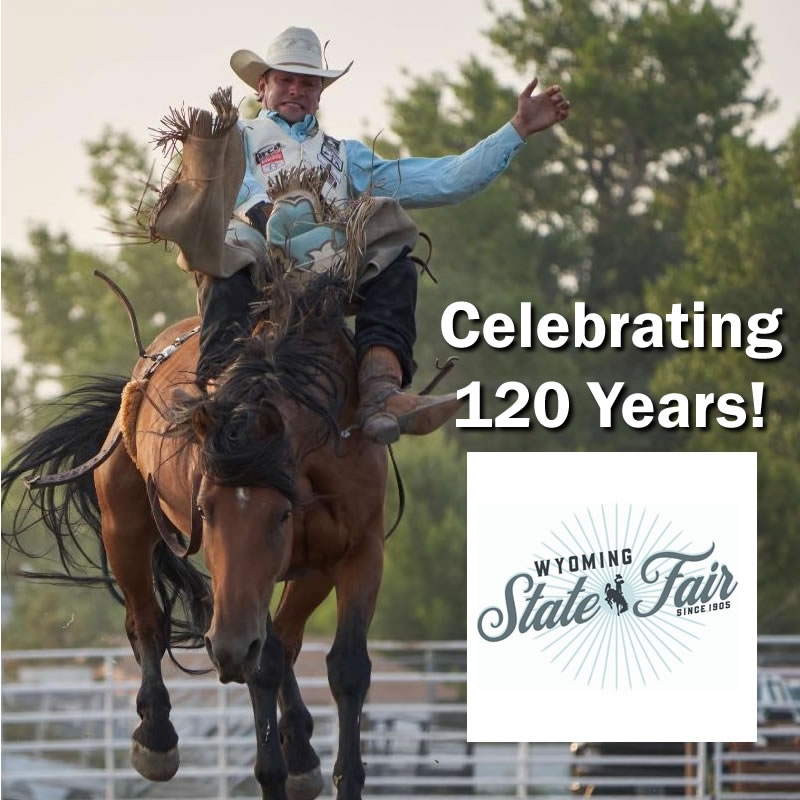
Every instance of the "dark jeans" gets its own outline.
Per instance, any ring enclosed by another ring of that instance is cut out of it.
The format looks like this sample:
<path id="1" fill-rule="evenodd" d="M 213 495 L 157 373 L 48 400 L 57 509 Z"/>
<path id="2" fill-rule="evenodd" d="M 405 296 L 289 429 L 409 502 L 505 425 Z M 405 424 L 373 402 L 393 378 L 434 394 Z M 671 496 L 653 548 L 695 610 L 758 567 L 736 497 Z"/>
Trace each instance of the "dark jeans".
<path id="1" fill-rule="evenodd" d="M 259 299 L 259 293 L 252 281 L 249 269 L 243 269 L 228 278 L 215 278 L 206 274 L 200 279 L 198 287 L 198 304 L 201 317 L 201 326 L 199 344 L 200 351 L 197 365 L 196 382 L 202 386 L 219 375 L 233 360 L 237 350 L 236 339 L 250 335 L 252 328 L 252 320 L 250 314 L 250 304 Z"/>
<path id="2" fill-rule="evenodd" d="M 403 387 L 410 383 L 416 368 L 413 358 L 413 349 L 416 339 L 415 315 L 418 277 L 416 265 L 404 254 L 377 276 L 359 288 L 356 296 L 355 333 L 356 354 L 359 361 L 371 346 L 386 346 L 396 354 L 403 370 Z M 259 294 L 251 279 L 249 269 L 244 269 L 227 278 L 202 277 L 198 289 L 198 302 L 202 321 L 199 341 L 200 351 L 197 369 L 197 382 L 202 385 L 219 375 L 236 355 L 236 339 L 248 336 L 253 328 L 249 305 L 259 299 Z"/>
<path id="3" fill-rule="evenodd" d="M 377 345 L 386 346 L 396 354 L 403 371 L 403 386 L 410 384 L 417 366 L 413 358 L 413 350 L 416 339 L 416 326 L 415 317 L 418 275 L 416 264 L 403 254 L 376 277 L 358 288 L 358 310 L 355 317 L 355 340 L 357 357 L 360 362 L 369 347 Z"/>

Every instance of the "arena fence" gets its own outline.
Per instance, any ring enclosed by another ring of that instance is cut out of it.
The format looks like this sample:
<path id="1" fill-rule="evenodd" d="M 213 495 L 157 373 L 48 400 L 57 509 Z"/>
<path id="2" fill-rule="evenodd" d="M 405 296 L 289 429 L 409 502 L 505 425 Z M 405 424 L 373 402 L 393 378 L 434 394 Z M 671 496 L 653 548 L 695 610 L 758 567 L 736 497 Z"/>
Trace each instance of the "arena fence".
<path id="1" fill-rule="evenodd" d="M 800 636 L 759 639 L 759 741 L 755 744 L 719 743 L 698 744 L 620 743 L 484 744 L 466 742 L 466 650 L 464 642 L 371 642 L 372 684 L 363 715 L 363 756 L 367 773 L 367 796 L 395 800 L 427 796 L 564 798 L 577 796 L 614 798 L 683 796 L 715 800 L 800 798 Z M 130 733 L 138 722 L 135 706 L 139 670 L 128 648 L 108 650 L 42 650 L 2 653 L 2 800 L 105 800 L 176 798 L 260 798 L 252 773 L 255 746 L 249 697 L 245 686 L 218 684 L 214 673 L 189 677 L 165 663 L 165 675 L 173 706 L 172 718 L 181 739 L 181 768 L 172 782 L 161 784 L 148 783 L 129 764 Z M 336 709 L 330 697 L 324 666 L 328 643 L 308 641 L 298 664 L 299 683 L 316 723 L 313 740 L 327 778 L 331 775 L 337 737 Z M 193 668 L 209 666 L 203 653 L 186 652 L 181 661 Z M 329 783 L 324 796 L 334 796 Z"/>

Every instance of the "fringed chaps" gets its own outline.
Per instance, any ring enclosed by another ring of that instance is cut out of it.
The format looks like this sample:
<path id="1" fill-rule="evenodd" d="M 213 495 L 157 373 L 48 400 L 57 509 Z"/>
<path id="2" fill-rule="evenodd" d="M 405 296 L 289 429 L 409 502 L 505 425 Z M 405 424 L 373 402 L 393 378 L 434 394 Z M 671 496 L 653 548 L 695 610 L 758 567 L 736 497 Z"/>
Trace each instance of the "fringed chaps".
<path id="1" fill-rule="evenodd" d="M 225 237 L 245 171 L 245 161 L 241 136 L 236 126 L 239 111 L 232 104 L 230 88 L 217 90 L 210 100 L 217 114 L 192 108 L 186 112 L 172 108 L 170 114 L 162 119 L 162 129 L 155 143 L 164 149 L 175 148 L 181 151 L 181 163 L 173 179 L 163 190 L 150 218 L 150 236 L 153 241 L 166 240 L 174 242 L 180 249 L 178 265 L 185 270 L 201 272 L 219 277 L 227 277 L 252 262 L 252 255 L 225 244 Z"/>

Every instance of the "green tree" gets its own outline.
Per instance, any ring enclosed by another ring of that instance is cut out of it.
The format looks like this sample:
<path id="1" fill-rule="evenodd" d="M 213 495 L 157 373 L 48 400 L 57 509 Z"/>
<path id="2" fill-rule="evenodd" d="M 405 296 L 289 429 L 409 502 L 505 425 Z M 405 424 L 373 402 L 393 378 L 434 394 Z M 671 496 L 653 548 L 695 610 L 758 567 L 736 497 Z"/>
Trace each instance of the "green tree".
<path id="1" fill-rule="evenodd" d="M 415 217 L 436 243 L 434 266 L 443 286 L 424 286 L 420 301 L 420 363 L 455 353 L 463 359 L 456 378 L 461 386 L 478 379 L 490 395 L 505 379 L 527 381 L 532 389 L 543 380 L 557 380 L 570 389 L 574 408 L 570 424 L 559 431 L 459 431 L 459 437 L 471 449 L 592 449 L 757 448 L 760 453 L 760 611 L 761 630 L 796 630 L 797 592 L 784 568 L 797 560 L 795 529 L 797 401 L 792 395 L 793 360 L 787 356 L 779 363 L 731 362 L 721 353 L 712 367 L 708 353 L 696 354 L 692 363 L 627 347 L 625 351 L 494 350 L 482 344 L 468 352 L 447 350 L 438 326 L 445 306 L 454 300 L 471 300 L 485 316 L 498 310 L 516 319 L 520 300 L 532 301 L 537 312 L 558 311 L 569 317 L 573 300 L 585 300 L 596 313 L 666 311 L 670 302 L 706 299 L 735 312 L 789 306 L 796 286 L 797 240 L 796 215 L 800 135 L 795 129 L 777 162 L 762 150 L 734 156 L 730 135 L 746 136 L 755 120 L 774 105 L 766 92 L 756 94 L 750 85 L 760 57 L 751 27 L 740 25 L 739 7 L 689 0 L 653 0 L 643 3 L 522 0 L 514 12 L 499 16 L 489 36 L 520 74 L 519 87 L 535 72 L 544 84 L 561 83 L 574 108 L 565 124 L 533 138 L 489 190 L 457 208 L 418 212 Z M 502 86 L 487 67 L 471 59 L 453 80 L 440 74 L 416 80 L 407 96 L 391 98 L 396 141 L 386 154 L 440 155 L 463 150 L 510 117 L 518 89 Z M 595 379 L 607 387 L 622 379 L 630 391 L 694 391 L 693 387 L 741 391 L 768 373 L 769 424 L 765 431 L 694 433 L 689 439 L 660 429 L 602 431 L 584 382 Z M 787 318 L 784 322 L 788 341 L 794 338 Z M 648 285 L 658 287 L 657 295 L 646 295 Z"/>
<path id="2" fill-rule="evenodd" d="M 417 215 L 422 228 L 432 234 L 436 247 L 435 267 L 445 286 L 424 291 L 420 304 L 421 364 L 448 352 L 440 342 L 439 321 L 444 307 L 454 299 L 471 300 L 485 315 L 497 311 L 518 318 L 520 300 L 533 301 L 535 310 L 568 312 L 575 298 L 587 301 L 599 313 L 643 311 L 643 286 L 683 257 L 681 233 L 689 187 L 718 172 L 723 137 L 738 127 L 747 127 L 771 104 L 766 94 L 753 93 L 750 82 L 759 57 L 751 28 L 738 25 L 738 10 L 690 0 L 653 0 L 640 4 L 570 0 L 521 0 L 518 10 L 498 17 L 489 37 L 521 75 L 518 88 L 503 87 L 487 67 L 471 59 L 454 80 L 440 75 L 417 79 L 406 97 L 392 97 L 393 129 L 399 137 L 393 152 L 436 155 L 462 151 L 512 116 L 517 93 L 530 74 L 538 73 L 543 84 L 561 83 L 574 108 L 566 123 L 532 138 L 503 175 L 485 192 L 456 209 L 428 211 Z M 575 409 L 570 426 L 551 434 L 539 427 L 530 433 L 461 432 L 473 448 L 620 449 L 659 445 L 659 433 L 600 432 L 584 381 L 622 381 L 644 390 L 655 363 L 635 352 L 494 350 L 482 344 L 462 356 L 461 385 L 479 378 L 489 394 L 510 377 L 535 386 L 544 379 L 558 380 L 571 390 Z"/>
<path id="3" fill-rule="evenodd" d="M 106 129 L 98 140 L 88 143 L 92 181 L 88 191 L 102 216 L 114 230 L 123 231 L 118 249 L 106 257 L 74 247 L 67 233 L 54 233 L 39 224 L 30 231 L 31 254 L 22 256 L 5 250 L 2 254 L 4 308 L 16 319 L 24 353 L 24 366 L 2 369 L 2 397 L 4 456 L 46 424 L 59 410 L 42 404 L 43 399 L 82 383 L 87 375 L 129 374 L 138 356 L 122 303 L 93 272 L 96 268 L 106 273 L 121 286 L 134 304 L 145 348 L 158 332 L 172 322 L 195 313 L 193 280 L 176 267 L 175 254 L 159 246 L 144 244 L 137 218 L 152 201 L 152 191 L 144 185 L 151 156 L 128 135 Z M 15 553 L 5 553 L 4 570 L 14 595 L 14 612 L 6 633 L 7 646 L 98 645 L 100 636 L 123 636 L 121 609 L 103 590 L 27 582 L 12 577 L 25 560 Z M 50 546 L 49 533 L 32 528 L 26 541 L 32 552 L 46 552 Z M 29 568 L 58 570 L 57 561 L 37 559 Z M 4 530 L 9 520 L 5 508 L 3 519 Z"/>
<path id="4" fill-rule="evenodd" d="M 708 428 L 682 432 L 683 445 L 691 450 L 758 451 L 759 561 L 759 628 L 762 633 L 796 632 L 800 623 L 800 591 L 795 577 L 786 567 L 800 562 L 800 512 L 797 501 L 800 490 L 800 416 L 800 390 L 795 379 L 800 369 L 800 355 L 794 346 L 800 336 L 800 325 L 793 311 L 800 305 L 800 279 L 796 273 L 800 257 L 800 216 L 796 207 L 800 193 L 800 123 L 777 154 L 738 138 L 724 142 L 719 173 L 692 192 L 686 217 L 686 260 L 666 272 L 647 292 L 648 308 L 664 314 L 672 303 L 681 302 L 690 308 L 693 300 L 704 300 L 706 317 L 713 313 L 736 313 L 743 321 L 744 345 L 750 316 L 783 308 L 779 335 L 784 351 L 778 359 L 760 360 L 749 358 L 743 348 L 690 350 L 672 355 L 659 368 L 653 380 L 653 395 L 671 391 L 685 394 L 734 392 L 750 399 L 752 381 L 766 384 L 765 426 L 728 431 L 711 422 Z"/>
<path id="5" fill-rule="evenodd" d="M 124 631 L 124 610 L 103 588 L 44 584 L 37 581 L 21 580 L 14 589 L 12 613 L 9 622 L 3 629 L 3 642 L 6 649 L 22 649 L 119 646 L 126 641 Z"/>
<path id="6" fill-rule="evenodd" d="M 119 247 L 109 258 L 74 247 L 67 233 L 54 234 L 41 224 L 31 229 L 29 236 L 32 254 L 21 256 L 8 251 L 2 252 L 3 300 L 6 311 L 16 319 L 24 351 L 25 375 L 20 370 L 4 373 L 4 412 L 31 407 L 41 395 L 54 393 L 48 384 L 55 379 L 64 389 L 75 385 L 87 374 L 128 374 L 138 356 L 122 304 L 105 283 L 92 275 L 96 268 L 106 273 L 120 285 L 135 305 L 144 346 L 166 325 L 195 313 L 193 281 L 176 267 L 174 253 L 158 246 L 144 244 L 144 232 L 137 223 L 137 212 L 152 202 L 152 192 L 142 182 L 147 173 L 148 154 L 128 136 L 106 129 L 99 140 L 88 143 L 92 182 L 88 192 L 97 206 L 98 212 L 115 229 L 139 236 L 121 235 Z M 4 416 L 4 437 L 14 437 L 15 431 Z"/>
<path id="7" fill-rule="evenodd" d="M 422 439 L 398 443 L 396 455 L 401 466 L 408 501 L 402 523 L 386 543 L 384 580 L 372 629 L 373 636 L 380 638 L 413 639 L 460 639 L 466 636 L 466 487 L 463 477 L 466 473 L 466 458 L 456 442 L 439 433 Z M 396 505 L 390 479 L 388 520 L 395 519 Z"/>

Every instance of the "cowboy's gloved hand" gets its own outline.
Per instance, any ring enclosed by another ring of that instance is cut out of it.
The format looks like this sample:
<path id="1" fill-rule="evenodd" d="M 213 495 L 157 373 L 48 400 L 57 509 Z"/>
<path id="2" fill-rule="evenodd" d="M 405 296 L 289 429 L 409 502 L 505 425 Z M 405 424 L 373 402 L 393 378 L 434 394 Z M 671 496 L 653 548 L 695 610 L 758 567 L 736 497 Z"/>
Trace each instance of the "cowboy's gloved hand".
<path id="1" fill-rule="evenodd" d="M 249 209 L 245 213 L 252 227 L 257 230 L 266 237 L 266 228 L 268 219 L 272 210 L 272 205 L 261 200 Z"/>
<path id="2" fill-rule="evenodd" d="M 512 125 L 523 139 L 538 131 L 544 130 L 561 121 L 565 120 L 569 114 L 570 102 L 563 96 L 561 86 L 555 85 L 549 87 L 539 94 L 533 96 L 533 91 L 539 82 L 537 77 L 527 85 L 519 95 L 517 111 L 511 121 Z"/>

